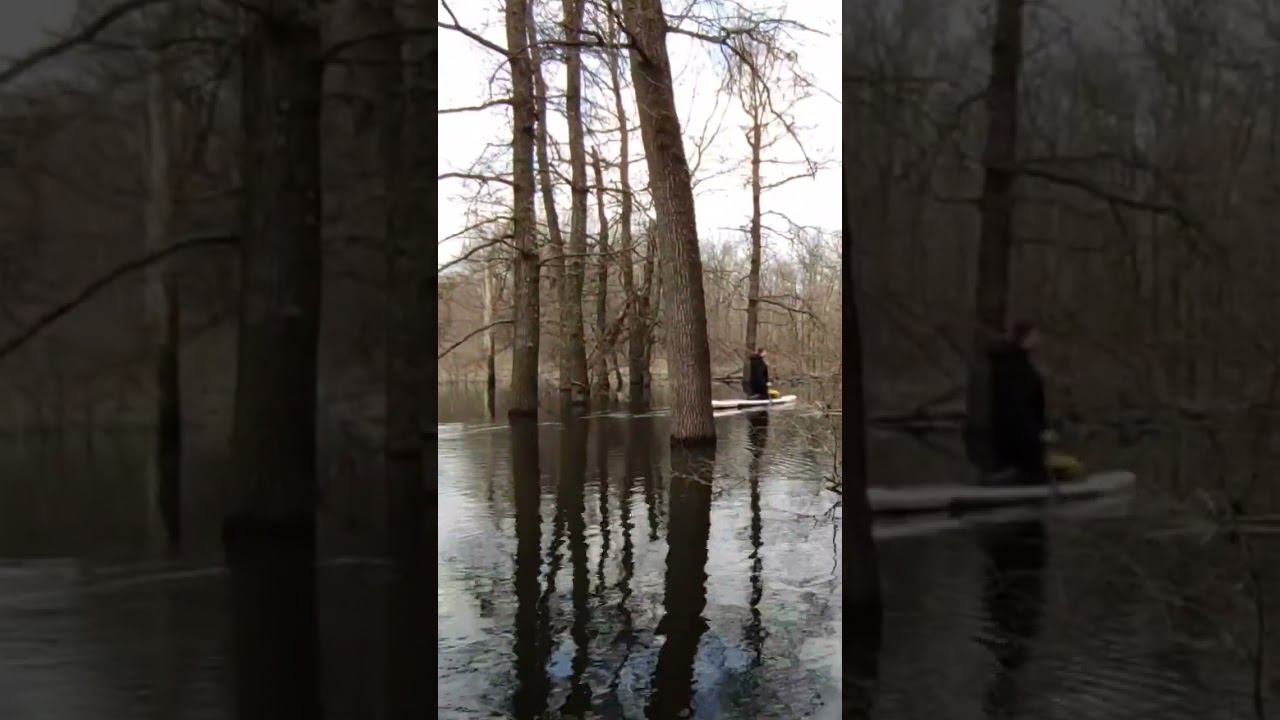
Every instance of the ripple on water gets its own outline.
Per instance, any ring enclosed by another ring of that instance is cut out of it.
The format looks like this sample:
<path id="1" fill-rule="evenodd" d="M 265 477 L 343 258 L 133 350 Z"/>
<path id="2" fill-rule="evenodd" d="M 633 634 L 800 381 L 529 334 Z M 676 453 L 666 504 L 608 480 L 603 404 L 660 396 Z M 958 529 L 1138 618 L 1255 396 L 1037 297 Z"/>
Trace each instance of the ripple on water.
<path id="1" fill-rule="evenodd" d="M 553 710 L 584 691 L 601 717 L 642 717 L 657 692 L 669 699 L 687 698 L 694 717 L 823 718 L 839 707 L 839 666 L 832 667 L 829 648 L 839 646 L 839 573 L 833 569 L 828 497 L 822 497 L 821 468 L 809 457 L 793 458 L 800 436 L 794 418 L 774 418 L 768 425 L 747 415 L 721 420 L 709 506 L 702 517 L 679 504 L 699 501 L 670 469 L 663 419 L 608 414 L 585 422 L 587 442 L 572 439 L 579 426 L 569 423 L 524 434 L 518 458 L 511 455 L 513 438 L 483 444 L 468 434 L 440 451 L 439 476 L 441 559 L 450 565 L 441 571 L 440 713 L 511 713 L 516 694 Z M 529 551 L 534 574 L 516 583 L 519 553 Z M 540 484 L 536 492 L 521 494 L 512 476 Z M 687 558 L 706 546 L 701 573 Z M 488 598 L 488 615 L 478 616 L 479 595 Z M 695 644 L 675 640 L 698 632 Z"/>

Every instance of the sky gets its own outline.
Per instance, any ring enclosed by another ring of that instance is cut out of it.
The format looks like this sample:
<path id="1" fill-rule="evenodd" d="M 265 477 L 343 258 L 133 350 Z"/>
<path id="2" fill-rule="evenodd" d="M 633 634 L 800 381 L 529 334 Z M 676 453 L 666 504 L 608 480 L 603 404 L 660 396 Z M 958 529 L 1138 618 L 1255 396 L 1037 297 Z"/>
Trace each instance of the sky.
<path id="1" fill-rule="evenodd" d="M 746 122 L 737 100 L 720 95 L 719 49 L 680 34 L 668 36 L 668 49 L 675 76 L 677 108 L 681 117 L 691 166 L 695 164 L 694 140 L 710 120 L 722 128 L 695 175 L 695 201 L 700 239 L 725 239 L 748 224 L 751 206 L 749 187 L 749 149 L 743 132 Z M 818 32 L 793 31 L 788 44 L 797 53 L 798 64 L 818 90 L 794 108 L 793 115 L 808 156 L 831 162 L 812 179 L 799 180 L 764 194 L 763 210 L 782 213 L 798 224 L 834 231 L 840 227 L 840 185 L 839 166 L 841 135 L 840 76 L 840 4 L 821 2 L 790 3 L 779 15 Z M 438 131 L 439 173 L 466 172 L 487 149 L 505 174 L 510 168 L 510 107 L 501 105 L 484 111 L 440 114 Z M 492 86 L 490 80 L 503 58 L 456 32 L 440 30 L 439 108 L 471 107 L 504 93 L 508 83 L 504 70 Z M 467 214 L 475 186 L 450 177 L 439 182 L 438 258 L 441 265 L 460 254 L 467 238 L 446 239 L 475 222 Z M 501 0 L 470 0 L 448 3 L 462 25 L 505 47 Z M 564 88 L 564 67 L 559 62 L 543 70 L 553 94 Z M 632 173 L 648 175 L 641 158 L 642 146 L 638 130 L 631 137 Z M 604 137 L 587 139 L 588 149 L 598 143 L 605 158 L 617 157 L 616 141 Z M 773 152 L 775 158 L 786 161 L 803 157 L 793 143 L 783 142 Z M 568 138 L 563 117 L 554 112 L 547 126 L 562 143 Z M 630 124 L 635 125 L 634 94 L 625 89 Z M 559 204 L 562 225 L 567 224 L 568 196 L 565 191 Z M 756 0 L 743 0 L 747 6 L 763 9 L 777 5 Z M 775 179 L 796 173 L 795 167 L 773 171 Z M 595 205 L 589 211 L 589 232 L 594 232 Z M 786 224 L 766 217 L 766 224 L 782 229 Z M 606 171 L 606 184 L 617 184 L 616 175 Z M 786 245 L 781 240 L 766 238 L 766 245 Z M 442 4 L 438 11 L 442 22 L 449 17 Z M 676 7 L 669 0 L 665 5 L 670 14 Z M 763 182 L 771 181 L 767 170 Z"/>

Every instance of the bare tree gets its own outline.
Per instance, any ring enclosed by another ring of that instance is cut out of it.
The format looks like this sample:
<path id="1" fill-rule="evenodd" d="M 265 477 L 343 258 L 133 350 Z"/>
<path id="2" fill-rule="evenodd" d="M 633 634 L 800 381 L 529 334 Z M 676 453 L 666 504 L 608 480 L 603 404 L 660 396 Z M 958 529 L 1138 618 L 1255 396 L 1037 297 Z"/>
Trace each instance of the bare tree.
<path id="1" fill-rule="evenodd" d="M 525 0 L 506 0 L 507 46 L 511 71 L 513 120 L 512 125 L 514 218 L 513 231 L 515 253 L 513 311 L 514 328 L 510 415 L 536 415 L 538 403 L 539 295 L 540 266 L 535 238 L 533 151 L 536 116 L 532 69 L 528 49 L 529 10 Z"/>
<path id="2" fill-rule="evenodd" d="M 621 51 L 612 50 L 607 52 L 607 58 L 616 119 L 618 123 L 620 154 L 619 164 L 620 212 L 619 223 L 620 263 L 626 306 L 628 342 L 628 367 L 629 399 L 636 404 L 643 400 L 645 383 L 648 367 L 646 363 L 647 319 L 642 314 L 643 308 L 635 277 L 636 248 L 634 244 L 632 223 L 633 199 L 630 178 L 630 129 L 623 99 L 620 69 Z M 607 38 L 616 42 L 619 38 L 612 6 L 605 13 Z"/>
<path id="3" fill-rule="evenodd" d="M 232 580 L 237 623 L 237 683 L 242 717 L 319 717 L 315 590 L 317 358 L 321 296 L 320 175 L 321 43 L 317 2 L 310 0 L 256 4 L 246 16 L 242 94 L 245 190 L 242 239 L 242 287 L 233 444 L 236 471 L 229 477 L 229 505 L 223 534 Z"/>
<path id="4" fill-rule="evenodd" d="M 758 345 L 763 234 L 762 195 L 767 190 L 777 188 L 797 179 L 813 176 L 816 166 L 805 157 L 805 171 L 790 176 L 768 180 L 762 176 L 762 165 L 767 162 L 774 166 L 786 165 L 779 160 L 764 158 L 765 153 L 781 140 L 792 139 L 799 143 L 790 113 L 798 101 L 806 97 L 802 91 L 787 97 L 780 91 L 787 57 L 777 45 L 781 33 L 775 28 L 735 36 L 728 39 L 729 71 L 727 79 L 748 119 L 745 135 L 750 155 L 750 173 L 749 182 L 752 206 L 749 227 L 750 257 L 744 338 L 743 381 L 750 373 L 750 356 Z M 794 87 L 805 88 L 804 83 L 796 82 Z"/>
<path id="5" fill-rule="evenodd" d="M 585 275 L 587 206 L 588 198 L 584 123 L 582 113 L 582 62 L 579 42 L 583 24 L 585 0 L 563 0 L 566 41 L 566 118 L 568 123 L 571 177 L 570 233 L 565 258 L 565 273 L 561 296 L 561 335 L 563 346 L 560 387 L 562 393 L 567 393 L 571 402 L 582 405 L 587 402 L 589 385 L 587 368 L 583 314 L 583 295 Z"/>
<path id="6" fill-rule="evenodd" d="M 534 19 L 534 2 L 528 2 L 530 15 L 528 25 L 529 48 L 533 77 L 535 106 L 537 175 L 544 213 L 548 243 L 545 262 L 549 265 L 549 290 L 552 297 L 560 300 L 564 279 L 564 244 L 555 197 L 551 162 L 548 149 L 549 135 L 547 126 L 548 87 L 545 81 L 539 34 Z M 566 348 L 561 337 L 563 329 L 551 336 L 558 369 L 564 376 L 567 361 Z"/>
<path id="7" fill-rule="evenodd" d="M 657 229 L 662 274 L 664 278 L 663 326 L 672 390 L 672 439 L 680 441 L 706 441 L 716 437 L 711 408 L 710 364 L 702 270 L 690 176 L 674 99 L 670 63 L 666 48 L 666 20 L 659 0 L 624 0 L 623 5 L 627 28 L 635 43 L 631 53 L 631 65 L 650 180 L 650 188 L 658 218 Z"/>
<path id="8" fill-rule="evenodd" d="M 991 54 L 991 80 L 987 91 L 988 125 L 986 147 L 983 158 L 984 180 L 980 203 L 981 223 L 976 291 L 977 329 L 973 341 L 968 400 L 968 447 L 971 458 L 983 466 L 987 464 L 981 440 L 987 430 L 989 374 L 987 356 L 991 340 L 1004 334 L 1008 304 L 1013 227 L 1014 191 L 1018 120 L 1018 81 L 1022 52 L 1022 24 L 1023 0 L 997 0 L 995 25 Z"/>
<path id="9" fill-rule="evenodd" d="M 608 355 L 613 344 L 609 327 L 608 306 L 608 276 L 610 260 L 608 218 L 605 209 L 605 187 L 598 148 L 593 148 L 592 159 L 596 186 L 597 207 L 599 235 L 597 247 L 596 318 L 596 345 L 592 353 L 594 382 L 592 393 L 602 398 L 607 398 L 609 394 L 609 381 L 607 363 Z"/>

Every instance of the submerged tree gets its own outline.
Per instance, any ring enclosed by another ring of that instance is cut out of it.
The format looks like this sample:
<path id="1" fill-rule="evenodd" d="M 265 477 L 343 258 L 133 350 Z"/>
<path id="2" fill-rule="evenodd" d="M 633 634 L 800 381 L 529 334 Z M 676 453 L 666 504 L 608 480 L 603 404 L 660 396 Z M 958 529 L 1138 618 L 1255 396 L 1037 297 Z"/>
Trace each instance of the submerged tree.
<path id="1" fill-rule="evenodd" d="M 980 203 L 981 225 L 978 256 L 976 292 L 976 320 L 969 374 L 967 441 L 970 457 L 981 466 L 987 463 L 983 440 L 988 429 L 989 391 L 987 354 L 991 341 L 1004 333 L 1008 306 L 1013 228 L 1014 192 L 1018 121 L 1018 78 L 1022 55 L 1022 26 L 1023 0 L 996 0 L 996 20 L 992 44 L 990 81 L 987 92 L 988 124 L 985 150 L 983 154 L 984 178 Z"/>
<path id="2" fill-rule="evenodd" d="M 535 227 L 533 158 L 536 110 L 533 92 L 533 77 L 528 45 L 529 8 L 526 0 L 506 0 L 506 29 L 512 89 L 513 213 L 514 260 L 512 372 L 509 415 L 536 415 L 538 405 L 539 299 L 540 266 Z"/>
<path id="3" fill-rule="evenodd" d="M 653 201 L 657 216 L 657 241 L 662 289 L 663 330 L 672 396 L 672 440 L 703 441 L 714 439 L 715 431 L 711 407 L 710 363 L 702 269 L 690 175 L 674 98 L 671 69 L 666 47 L 667 27 L 660 0 L 623 0 L 627 32 L 632 36 L 631 65 Z"/>
<path id="4" fill-rule="evenodd" d="M 583 305 L 586 259 L 586 228 L 588 209 L 588 190 L 585 143 L 585 130 L 582 113 L 582 59 L 579 44 L 583 21 L 585 0 L 563 0 L 566 41 L 565 53 L 566 75 L 566 117 L 568 125 L 571 175 L 570 232 L 564 262 L 564 274 L 560 297 L 562 354 L 560 388 L 575 405 L 587 403 L 589 385 L 584 332 Z"/>
<path id="5" fill-rule="evenodd" d="M 648 366 L 647 361 L 648 319 L 644 313 L 645 304 L 641 298 L 641 290 L 636 281 L 635 265 L 637 254 L 631 225 L 633 217 L 633 198 L 630 179 L 630 128 L 623 98 L 620 66 L 622 57 L 620 51 L 609 51 L 607 55 L 610 82 L 619 134 L 619 180 L 620 202 L 619 231 L 619 259 L 626 306 L 625 312 L 628 343 L 627 356 L 629 399 L 633 404 L 644 400 Z M 612 43 L 620 38 L 611 5 L 605 15 L 607 36 Z"/>
<path id="6" fill-rule="evenodd" d="M 317 1 L 295 0 L 255 4 L 246 17 L 242 75 L 243 206 L 241 299 L 233 446 L 235 472 L 229 477 L 229 508 L 224 524 L 224 538 L 235 606 L 239 718 L 320 717 L 315 603 L 317 359 L 321 286 L 321 185 L 320 180 L 321 36 Z"/>

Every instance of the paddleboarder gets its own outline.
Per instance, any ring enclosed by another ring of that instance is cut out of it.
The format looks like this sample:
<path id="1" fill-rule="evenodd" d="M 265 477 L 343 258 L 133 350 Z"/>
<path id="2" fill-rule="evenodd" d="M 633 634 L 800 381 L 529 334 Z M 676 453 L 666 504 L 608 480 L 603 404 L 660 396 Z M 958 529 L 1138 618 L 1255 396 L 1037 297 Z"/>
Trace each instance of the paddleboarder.
<path id="1" fill-rule="evenodd" d="M 1038 329 L 1031 322 L 1021 321 L 1014 324 L 1006 341 L 998 343 L 991 353 L 991 374 L 990 439 L 995 468 L 1002 477 L 1012 475 L 1011 480 L 1019 484 L 1038 484 L 1052 482 L 1052 475 L 1046 471 L 1046 417 L 1043 379 L 1030 357 L 1040 342 Z"/>
<path id="2" fill-rule="evenodd" d="M 749 357 L 749 374 L 745 384 L 745 389 L 750 400 L 765 400 L 769 399 L 768 369 L 766 359 L 766 350 L 762 347 L 758 347 L 754 353 Z"/>

